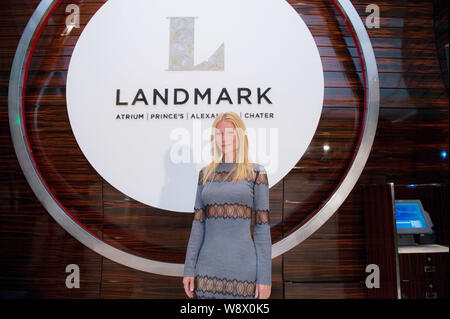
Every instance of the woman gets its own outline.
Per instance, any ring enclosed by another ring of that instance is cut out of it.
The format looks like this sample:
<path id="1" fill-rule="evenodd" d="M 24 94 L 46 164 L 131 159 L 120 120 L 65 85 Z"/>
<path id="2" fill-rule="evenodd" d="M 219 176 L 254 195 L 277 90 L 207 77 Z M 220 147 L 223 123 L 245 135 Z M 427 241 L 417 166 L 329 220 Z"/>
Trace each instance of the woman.
<path id="1" fill-rule="evenodd" d="M 198 298 L 221 298 L 225 299 L 238 298 L 251 299 L 255 298 L 268 299 L 271 291 L 271 252 L 272 246 L 270 230 L 269 207 L 269 188 L 266 170 L 262 165 L 248 162 L 248 140 L 244 123 L 235 112 L 227 112 L 219 115 L 213 123 L 211 139 L 213 162 L 202 168 L 199 174 L 192 226 L 185 259 L 183 285 L 188 297 L 192 299 L 194 291 Z M 253 209 L 255 213 L 254 240 L 251 239 L 250 228 Z"/>

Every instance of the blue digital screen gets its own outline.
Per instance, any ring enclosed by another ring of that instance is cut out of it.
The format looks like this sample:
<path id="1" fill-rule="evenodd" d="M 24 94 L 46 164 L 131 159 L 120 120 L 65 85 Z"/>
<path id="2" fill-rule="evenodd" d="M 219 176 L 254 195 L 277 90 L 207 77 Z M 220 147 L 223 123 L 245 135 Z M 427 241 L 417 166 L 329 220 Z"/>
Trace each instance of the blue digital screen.
<path id="1" fill-rule="evenodd" d="M 420 207 L 418 203 L 395 203 L 396 217 L 396 224 L 397 228 L 427 228 L 427 225 L 422 213 Z"/>

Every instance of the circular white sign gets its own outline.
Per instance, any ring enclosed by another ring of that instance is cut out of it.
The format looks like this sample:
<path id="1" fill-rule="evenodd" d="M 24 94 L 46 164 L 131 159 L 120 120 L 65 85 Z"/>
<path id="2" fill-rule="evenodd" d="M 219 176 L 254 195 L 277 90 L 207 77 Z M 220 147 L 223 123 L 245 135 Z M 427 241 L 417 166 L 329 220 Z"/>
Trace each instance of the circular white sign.
<path id="1" fill-rule="evenodd" d="M 206 0 L 138 0 L 132 1 L 110 0 L 99 9 L 85 27 L 76 44 L 69 65 L 66 88 L 68 114 L 74 135 L 81 150 L 95 170 L 109 183 L 124 194 L 138 201 L 161 209 L 179 212 L 192 212 L 199 169 L 210 162 L 210 146 L 209 131 L 215 116 L 222 112 L 233 111 L 240 115 L 248 129 L 251 161 L 264 165 L 268 173 L 270 186 L 275 184 L 291 170 L 303 155 L 315 133 L 322 110 L 324 91 L 323 71 L 318 49 L 310 32 L 298 13 L 284 0 L 259 1 L 255 0 L 230 0 L 226 1 Z"/>

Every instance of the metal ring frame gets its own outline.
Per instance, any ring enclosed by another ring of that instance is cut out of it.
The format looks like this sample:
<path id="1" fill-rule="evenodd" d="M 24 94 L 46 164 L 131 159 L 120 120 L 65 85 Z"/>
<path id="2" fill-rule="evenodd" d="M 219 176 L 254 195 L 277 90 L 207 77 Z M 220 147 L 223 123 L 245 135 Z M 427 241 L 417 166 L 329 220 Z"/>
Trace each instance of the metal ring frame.
<path id="1" fill-rule="evenodd" d="M 40 202 L 61 227 L 86 246 L 97 253 L 113 261 L 138 270 L 162 275 L 177 276 L 182 276 L 184 264 L 155 261 L 128 253 L 106 242 L 91 232 L 67 213 L 62 205 L 52 193 L 42 177 L 35 163 L 26 137 L 23 112 L 24 87 L 34 44 L 47 20 L 61 0 L 42 0 L 34 12 L 27 25 L 21 38 L 16 52 L 11 71 L 8 96 L 10 130 L 16 154 L 22 170 L 30 186 Z M 301 243 L 323 225 L 338 209 L 350 193 L 357 181 L 368 159 L 375 135 L 378 120 L 379 106 L 379 91 L 378 72 L 374 52 L 368 34 L 360 17 L 349 0 L 331 0 L 344 18 L 346 23 L 350 29 L 360 56 L 363 71 L 365 87 L 365 105 L 362 132 L 357 151 L 347 172 L 340 185 L 321 209 L 298 229 L 272 246 L 272 258 L 279 256 Z"/>

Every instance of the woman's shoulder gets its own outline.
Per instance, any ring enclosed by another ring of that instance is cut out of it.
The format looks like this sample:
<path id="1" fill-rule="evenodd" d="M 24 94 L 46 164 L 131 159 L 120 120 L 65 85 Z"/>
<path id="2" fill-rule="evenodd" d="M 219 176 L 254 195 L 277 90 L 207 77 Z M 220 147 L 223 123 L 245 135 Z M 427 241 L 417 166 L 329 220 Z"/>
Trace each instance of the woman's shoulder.
<path id="1" fill-rule="evenodd" d="M 202 184 L 204 172 L 207 166 L 203 166 L 198 172 L 198 184 Z"/>
<path id="2" fill-rule="evenodd" d="M 263 173 L 267 173 L 266 172 L 264 165 L 257 163 L 253 163 L 253 168 L 255 172 Z"/>

